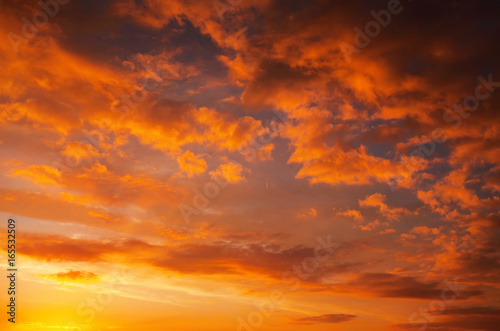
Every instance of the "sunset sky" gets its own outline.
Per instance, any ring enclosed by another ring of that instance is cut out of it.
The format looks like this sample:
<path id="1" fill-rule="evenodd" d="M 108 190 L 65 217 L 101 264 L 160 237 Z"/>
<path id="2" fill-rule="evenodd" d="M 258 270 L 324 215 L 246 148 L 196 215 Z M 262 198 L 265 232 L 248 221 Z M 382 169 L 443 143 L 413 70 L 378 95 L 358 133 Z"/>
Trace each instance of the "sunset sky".
<path id="1" fill-rule="evenodd" d="M 17 296 L 16 324 L 8 322 L 7 307 L 2 310 L 1 330 L 235 331 L 500 330 L 500 1 L 361 0 L 4 0 L 0 8 L 0 201 L 2 272 L 0 287 L 2 307 L 7 305 L 7 219 L 16 220 Z"/>

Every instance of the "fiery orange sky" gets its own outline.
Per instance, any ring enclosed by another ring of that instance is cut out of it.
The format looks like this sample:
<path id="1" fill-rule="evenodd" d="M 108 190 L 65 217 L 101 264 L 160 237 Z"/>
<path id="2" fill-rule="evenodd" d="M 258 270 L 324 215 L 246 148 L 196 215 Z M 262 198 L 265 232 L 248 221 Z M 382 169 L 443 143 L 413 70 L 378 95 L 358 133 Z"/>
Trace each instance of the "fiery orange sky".
<path id="1" fill-rule="evenodd" d="M 216 331 L 499 330 L 500 319 L 500 59 L 499 55 L 500 7 L 499 1 L 345 0 L 14 0 L 2 1 L 0 13 L 0 202 L 2 267 L 2 330 L 124 330 Z M 16 324 L 8 322 L 7 220 L 16 220 L 17 306 Z"/>

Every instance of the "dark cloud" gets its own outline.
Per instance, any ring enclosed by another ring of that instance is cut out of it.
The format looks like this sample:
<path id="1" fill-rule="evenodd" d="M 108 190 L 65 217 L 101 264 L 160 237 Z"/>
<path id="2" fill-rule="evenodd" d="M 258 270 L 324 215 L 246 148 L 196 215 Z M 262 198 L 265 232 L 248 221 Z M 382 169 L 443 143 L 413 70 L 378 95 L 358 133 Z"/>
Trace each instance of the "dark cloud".
<path id="1" fill-rule="evenodd" d="M 424 283 L 420 281 L 415 277 L 409 277 L 383 273 L 364 273 L 358 277 L 355 281 L 339 286 L 336 289 L 341 292 L 345 289 L 352 291 L 365 293 L 367 295 L 382 298 L 402 298 L 425 299 L 440 299 L 444 288 L 447 288 L 448 285 L 438 282 Z M 463 300 L 481 295 L 483 291 L 469 289 L 461 290 L 457 299 Z"/>
<path id="2" fill-rule="evenodd" d="M 308 325 L 322 323 L 341 323 L 350 321 L 359 316 L 354 315 L 346 314 L 345 314 L 323 314 L 323 315 L 298 318 L 294 319 L 294 323 Z"/>

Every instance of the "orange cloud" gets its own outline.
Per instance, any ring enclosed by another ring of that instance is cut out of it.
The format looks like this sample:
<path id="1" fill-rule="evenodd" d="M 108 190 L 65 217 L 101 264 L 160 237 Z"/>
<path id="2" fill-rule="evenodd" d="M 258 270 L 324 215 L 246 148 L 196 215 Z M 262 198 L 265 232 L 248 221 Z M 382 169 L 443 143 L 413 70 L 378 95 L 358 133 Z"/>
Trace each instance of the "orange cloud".
<path id="1" fill-rule="evenodd" d="M 45 275 L 41 275 L 41 277 L 45 278 L 52 281 L 57 282 L 64 284 L 69 283 L 91 283 L 99 281 L 99 277 L 95 273 L 84 271 L 80 271 L 70 270 L 66 272 L 62 272 L 55 274 Z"/>
<path id="2" fill-rule="evenodd" d="M 177 161 L 181 171 L 185 173 L 188 177 L 192 177 L 198 174 L 205 172 L 207 168 L 207 164 L 205 160 L 201 158 L 199 158 L 190 151 L 186 151 L 185 153 L 177 157 Z"/>
<path id="3" fill-rule="evenodd" d="M 242 176 L 244 169 L 241 164 L 233 163 L 226 163 L 220 165 L 217 170 L 211 171 L 210 174 L 211 178 L 215 180 L 221 178 L 225 180 L 230 183 L 237 183 L 245 180 L 245 177 Z"/>
<path id="4" fill-rule="evenodd" d="M 362 207 L 371 207 L 375 208 L 386 218 L 390 221 L 395 221 L 399 220 L 401 216 L 408 215 L 412 213 L 404 208 L 392 208 L 388 206 L 385 202 L 386 196 L 379 193 L 375 193 L 374 195 L 368 196 L 363 200 L 359 200 L 359 205 Z"/>
<path id="5" fill-rule="evenodd" d="M 339 216 L 343 216 L 352 218 L 357 221 L 363 221 L 364 219 L 364 218 L 360 212 L 356 210 L 345 210 L 347 211 L 339 212 L 341 211 L 337 212 L 338 217 Z"/>
<path id="6" fill-rule="evenodd" d="M 12 169 L 10 175 L 12 176 L 21 177 L 38 185 L 44 186 L 48 185 L 52 185 L 59 186 L 60 182 L 62 176 L 60 171 L 50 166 L 44 165 L 39 166 L 37 165 L 33 165 L 26 168 L 20 169 Z"/>
<path id="7" fill-rule="evenodd" d="M 65 149 L 60 154 L 70 157 L 76 161 L 74 162 L 79 162 L 83 159 L 85 159 L 101 157 L 103 155 L 95 147 L 89 144 L 85 144 L 80 142 L 71 142 L 67 144 Z"/>
<path id="8" fill-rule="evenodd" d="M 304 214 L 299 214 L 298 217 L 301 218 L 313 218 L 317 216 L 317 210 L 313 208 L 310 208 L 309 212 Z"/>
<path id="9" fill-rule="evenodd" d="M 412 233 L 419 234 L 427 235 L 432 234 L 436 235 L 440 233 L 440 230 L 436 228 L 431 228 L 424 226 L 420 226 L 422 227 L 414 227 L 411 231 Z"/>

